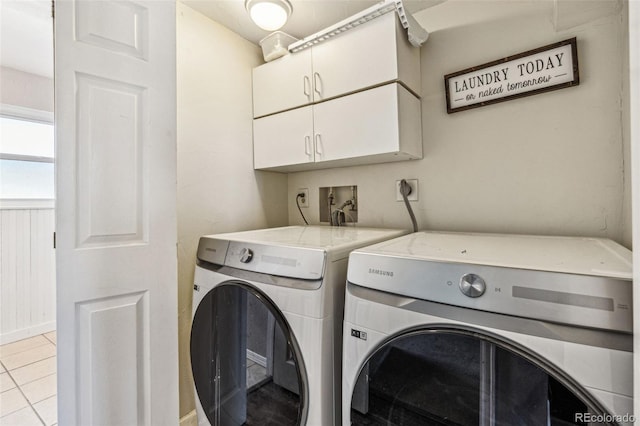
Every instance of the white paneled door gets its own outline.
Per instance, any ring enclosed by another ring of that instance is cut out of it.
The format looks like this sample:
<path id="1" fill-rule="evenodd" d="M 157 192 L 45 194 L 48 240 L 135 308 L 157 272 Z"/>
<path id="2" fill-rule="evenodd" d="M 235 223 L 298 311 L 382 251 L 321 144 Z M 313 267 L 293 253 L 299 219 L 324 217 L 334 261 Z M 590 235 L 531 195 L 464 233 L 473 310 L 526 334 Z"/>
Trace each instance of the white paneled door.
<path id="1" fill-rule="evenodd" d="M 178 403 L 176 209 L 176 119 L 175 2 L 171 0 L 130 1 L 86 0 L 55 0 L 55 73 L 57 282 L 58 354 L 58 416 L 60 425 L 174 425 L 178 423 Z"/>

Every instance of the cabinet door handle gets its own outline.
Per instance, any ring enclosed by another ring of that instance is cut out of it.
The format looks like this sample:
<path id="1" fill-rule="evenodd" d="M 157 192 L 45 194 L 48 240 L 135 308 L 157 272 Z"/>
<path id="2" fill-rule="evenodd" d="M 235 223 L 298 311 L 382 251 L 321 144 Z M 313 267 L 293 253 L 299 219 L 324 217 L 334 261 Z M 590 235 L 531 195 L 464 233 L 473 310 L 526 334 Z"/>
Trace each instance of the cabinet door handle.
<path id="1" fill-rule="evenodd" d="M 320 156 L 322 156 L 323 152 L 322 151 L 322 143 L 321 136 L 320 134 L 316 134 L 315 137 L 315 153 L 319 155 Z"/>
<path id="2" fill-rule="evenodd" d="M 310 136 L 305 136 L 305 154 L 310 158 L 308 159 L 313 160 L 313 154 L 311 146 L 312 143 L 311 138 Z"/>
<path id="3" fill-rule="evenodd" d="M 322 96 L 322 82 L 320 76 L 318 72 L 314 72 L 313 76 L 314 78 L 314 91 L 320 96 Z"/>
<path id="4" fill-rule="evenodd" d="M 311 86 L 310 78 L 309 77 L 305 75 L 303 78 L 303 89 L 304 95 L 308 98 L 312 97 L 311 96 L 310 86 Z"/>

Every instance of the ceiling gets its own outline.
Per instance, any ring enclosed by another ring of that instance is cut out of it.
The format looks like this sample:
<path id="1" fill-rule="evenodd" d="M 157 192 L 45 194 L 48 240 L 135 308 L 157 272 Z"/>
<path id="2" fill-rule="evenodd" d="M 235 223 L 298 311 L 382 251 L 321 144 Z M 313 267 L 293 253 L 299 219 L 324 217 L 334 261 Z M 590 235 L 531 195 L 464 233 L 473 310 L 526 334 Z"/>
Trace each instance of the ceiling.
<path id="1" fill-rule="evenodd" d="M 50 0 L 1 0 L 0 5 L 0 65 L 43 76 L 53 78 L 53 25 L 50 12 L 51 8 Z M 350 16 L 379 2 L 379 0 L 291 0 L 293 12 L 288 22 L 282 30 L 297 38 L 303 38 Z M 257 27 L 250 19 L 244 7 L 244 0 L 180 0 L 185 4 L 223 25 L 248 40 L 256 44 L 269 33 Z M 443 2 L 446 0 L 404 0 L 406 10 L 413 13 Z"/>
<path id="2" fill-rule="evenodd" d="M 290 0 L 294 11 L 281 31 L 301 39 L 332 25 L 380 2 L 380 0 Z M 261 29 L 252 22 L 244 6 L 244 0 L 180 0 L 181 2 L 198 11 L 215 21 L 223 25 L 244 38 L 256 44 L 270 32 Z M 444 2 L 446 0 L 404 0 L 403 4 L 408 13 L 414 13 Z"/>
<path id="3" fill-rule="evenodd" d="M 53 24 L 50 15 L 50 0 L 0 0 L 0 65 L 51 78 L 53 77 Z M 461 25 L 466 25 L 509 15 L 519 14 L 553 4 L 553 0 L 405 0 L 403 2 L 407 11 L 415 16 L 422 26 L 430 32 Z M 291 0 L 293 12 L 283 31 L 297 38 L 303 38 L 340 21 L 379 2 L 378 0 Z M 244 7 L 244 0 L 178 0 L 228 28 L 246 39 L 256 44 L 269 33 L 260 29 L 251 21 Z"/>
<path id="4" fill-rule="evenodd" d="M 51 17 L 51 0 L 0 0 L 0 65 L 43 76 L 53 78 L 53 21 Z"/>

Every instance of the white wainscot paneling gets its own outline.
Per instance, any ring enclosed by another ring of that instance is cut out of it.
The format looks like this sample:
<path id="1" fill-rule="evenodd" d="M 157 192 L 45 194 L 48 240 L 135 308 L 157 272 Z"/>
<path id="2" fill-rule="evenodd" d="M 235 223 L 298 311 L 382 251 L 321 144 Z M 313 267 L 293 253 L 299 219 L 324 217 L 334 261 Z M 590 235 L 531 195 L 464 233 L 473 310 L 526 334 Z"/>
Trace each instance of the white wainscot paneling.
<path id="1" fill-rule="evenodd" d="M 55 330 L 55 255 L 53 247 L 54 213 L 53 208 L 37 209 L 0 209 L 0 345 L 50 331 Z"/>

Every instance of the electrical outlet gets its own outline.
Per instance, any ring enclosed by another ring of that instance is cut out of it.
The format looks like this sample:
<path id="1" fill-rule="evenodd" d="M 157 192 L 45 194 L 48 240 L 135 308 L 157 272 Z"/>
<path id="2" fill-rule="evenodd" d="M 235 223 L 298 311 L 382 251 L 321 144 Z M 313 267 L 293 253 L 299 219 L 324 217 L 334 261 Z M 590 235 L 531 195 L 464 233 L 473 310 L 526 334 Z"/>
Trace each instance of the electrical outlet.
<path id="1" fill-rule="evenodd" d="M 309 206 L 309 192 L 308 188 L 302 188 L 297 190 L 296 197 L 300 194 L 304 194 L 303 196 L 297 199 L 299 204 L 301 208 L 308 208 Z"/>
<path id="2" fill-rule="evenodd" d="M 407 198 L 410 201 L 418 201 L 418 179 L 405 179 L 411 188 L 411 191 Z M 400 184 L 401 180 L 396 180 L 396 201 L 403 201 L 402 195 L 400 191 Z"/>

